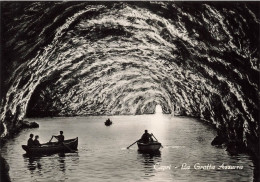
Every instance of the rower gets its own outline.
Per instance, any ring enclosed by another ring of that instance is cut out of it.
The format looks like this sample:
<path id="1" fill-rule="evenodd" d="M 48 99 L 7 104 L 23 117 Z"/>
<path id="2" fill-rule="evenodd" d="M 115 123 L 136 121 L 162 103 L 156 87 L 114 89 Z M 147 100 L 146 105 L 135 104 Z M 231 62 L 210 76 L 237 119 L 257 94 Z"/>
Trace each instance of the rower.
<path id="1" fill-rule="evenodd" d="M 60 135 L 56 136 L 52 136 L 55 137 L 57 139 L 59 144 L 62 144 L 64 142 L 64 138 L 63 131 L 60 131 Z"/>
<path id="2" fill-rule="evenodd" d="M 148 133 L 148 130 L 145 130 L 145 132 L 142 136 L 140 140 L 138 140 L 139 142 L 146 143 L 153 142 L 152 135 Z"/>

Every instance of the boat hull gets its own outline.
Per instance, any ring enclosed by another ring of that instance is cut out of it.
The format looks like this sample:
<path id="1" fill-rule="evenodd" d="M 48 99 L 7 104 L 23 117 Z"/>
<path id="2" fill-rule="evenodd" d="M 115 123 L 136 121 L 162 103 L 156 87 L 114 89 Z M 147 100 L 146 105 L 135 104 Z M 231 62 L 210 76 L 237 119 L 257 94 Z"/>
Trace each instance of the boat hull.
<path id="1" fill-rule="evenodd" d="M 22 145 L 22 147 L 26 152 L 27 154 L 34 155 L 43 155 L 48 154 L 61 153 L 72 152 L 76 150 L 77 150 L 78 144 L 78 136 L 77 138 L 68 140 L 65 140 L 63 143 L 66 145 L 60 144 L 59 144 L 56 142 L 52 142 L 43 144 L 40 146 L 29 147 L 26 145 Z"/>
<path id="2" fill-rule="evenodd" d="M 108 126 L 112 125 L 112 122 L 109 123 L 105 122 L 105 125 Z"/>
<path id="3" fill-rule="evenodd" d="M 139 142 L 137 143 L 139 151 L 143 151 L 150 152 L 159 151 L 159 150 L 161 147 L 161 143 L 157 142 L 147 143 L 141 143 Z"/>

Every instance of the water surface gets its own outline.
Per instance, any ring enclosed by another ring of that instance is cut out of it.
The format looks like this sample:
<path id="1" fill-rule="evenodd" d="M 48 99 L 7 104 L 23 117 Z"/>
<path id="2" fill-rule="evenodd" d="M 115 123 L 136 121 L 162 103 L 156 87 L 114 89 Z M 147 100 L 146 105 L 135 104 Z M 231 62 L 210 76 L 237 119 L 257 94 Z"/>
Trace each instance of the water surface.
<path id="1" fill-rule="evenodd" d="M 231 156 L 222 148 L 217 148 L 209 145 L 216 134 L 214 130 L 210 127 L 192 118 L 178 117 L 174 117 L 170 115 L 140 115 L 138 116 L 109 116 L 113 123 L 113 125 L 106 127 L 103 122 L 109 117 L 105 116 L 79 117 L 59 118 L 46 118 L 28 119 L 31 121 L 35 121 L 40 124 L 40 128 L 24 130 L 15 138 L 11 140 L 3 147 L 1 152 L 8 162 L 10 166 L 10 176 L 13 181 L 21 182 L 36 181 L 71 181 L 75 182 L 92 181 L 192 181 L 252 181 L 253 175 L 253 164 L 248 155 Z M 26 143 L 30 133 L 40 136 L 40 143 L 49 141 L 52 135 L 58 135 L 60 130 L 64 130 L 65 139 L 79 137 L 79 144 L 78 153 L 56 154 L 49 156 L 30 158 L 24 155 L 25 153 L 21 147 L 21 145 Z M 157 139 L 164 145 L 158 154 L 151 155 L 139 153 L 135 144 L 128 150 L 125 148 L 140 138 L 145 129 L 154 134 Z M 243 169 L 216 169 L 224 163 L 224 165 L 243 166 Z M 212 165 L 210 169 L 193 169 L 196 162 L 201 166 Z"/>

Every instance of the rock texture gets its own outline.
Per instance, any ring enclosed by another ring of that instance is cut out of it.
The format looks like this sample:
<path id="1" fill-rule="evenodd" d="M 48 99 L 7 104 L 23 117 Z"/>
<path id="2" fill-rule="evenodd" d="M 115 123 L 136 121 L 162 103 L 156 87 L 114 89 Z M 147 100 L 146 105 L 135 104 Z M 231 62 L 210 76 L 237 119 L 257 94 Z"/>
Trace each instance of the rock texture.
<path id="1" fill-rule="evenodd" d="M 2 138 L 6 137 L 13 128 L 19 128 L 24 117 L 91 115 L 114 114 L 136 114 L 153 113 L 156 105 L 161 105 L 164 112 L 179 115 L 194 116 L 213 124 L 218 128 L 220 137 L 235 146 L 249 149 L 253 155 L 258 156 L 259 152 L 259 41 L 259 2 L 213 2 L 209 3 L 183 2 L 117 2 L 113 3 L 95 2 L 29 2 L 25 3 L 1 2 L 2 51 L 1 88 L 1 122 L 0 133 Z"/>
<path id="2" fill-rule="evenodd" d="M 3 182 L 9 182 L 11 181 L 9 175 L 9 166 L 5 159 L 0 155 L 0 181 Z"/>

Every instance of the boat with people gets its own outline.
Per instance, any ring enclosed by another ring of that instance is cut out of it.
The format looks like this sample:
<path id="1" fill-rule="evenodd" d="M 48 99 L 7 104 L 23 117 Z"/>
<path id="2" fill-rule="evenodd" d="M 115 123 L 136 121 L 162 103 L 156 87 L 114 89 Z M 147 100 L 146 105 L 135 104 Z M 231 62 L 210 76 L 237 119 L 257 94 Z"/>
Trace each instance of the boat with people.
<path id="1" fill-rule="evenodd" d="M 145 132 L 142 136 L 141 139 L 138 140 L 126 148 L 128 149 L 133 145 L 134 145 L 136 142 L 138 146 L 138 150 L 142 152 L 155 152 L 159 151 L 159 150 L 162 146 L 162 145 L 152 133 L 150 134 L 149 135 L 148 130 L 145 130 Z"/>
<path id="2" fill-rule="evenodd" d="M 36 155 L 52 154 L 59 153 L 75 152 L 77 150 L 78 144 L 78 137 L 73 139 L 64 140 L 63 143 L 54 142 L 50 142 L 42 144 L 39 146 L 33 146 L 29 147 L 26 145 L 22 145 L 22 147 L 26 152 L 27 154 Z"/>
<path id="3" fill-rule="evenodd" d="M 108 126 L 112 125 L 112 121 L 109 119 L 108 119 L 104 122 L 106 126 Z"/>

